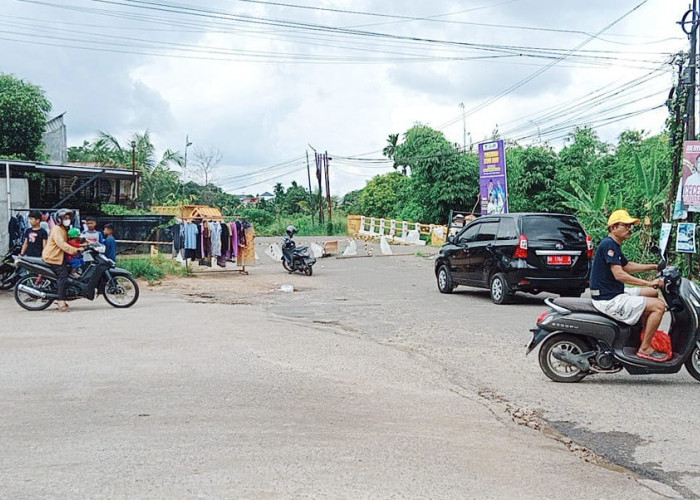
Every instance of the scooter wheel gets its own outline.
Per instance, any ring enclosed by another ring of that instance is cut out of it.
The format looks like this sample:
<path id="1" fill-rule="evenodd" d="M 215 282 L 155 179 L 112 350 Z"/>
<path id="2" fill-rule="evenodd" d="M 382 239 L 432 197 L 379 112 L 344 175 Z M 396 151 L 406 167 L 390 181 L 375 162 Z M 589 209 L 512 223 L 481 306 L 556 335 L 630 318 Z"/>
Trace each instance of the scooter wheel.
<path id="1" fill-rule="evenodd" d="M 304 274 L 307 276 L 312 276 L 313 272 L 313 270 L 312 266 L 306 265 L 304 269 Z"/>
<path id="2" fill-rule="evenodd" d="M 690 375 L 698 381 L 700 381 L 700 348 L 696 346 L 693 351 L 691 355 L 685 363 L 685 366 Z"/>
<path id="3" fill-rule="evenodd" d="M 558 334 L 548 339 L 542 346 L 539 353 L 539 364 L 544 374 L 550 379 L 556 382 L 565 383 L 573 383 L 578 382 L 584 378 L 588 373 L 583 371 L 577 367 L 557 359 L 553 354 L 557 350 L 565 350 L 575 354 L 580 354 L 587 351 L 588 348 L 583 340 L 572 335 L 564 334 Z"/>
<path id="4" fill-rule="evenodd" d="M 282 264 L 284 269 L 290 273 L 294 272 L 293 271 L 293 270 L 288 264 L 285 260 L 282 260 Z"/>

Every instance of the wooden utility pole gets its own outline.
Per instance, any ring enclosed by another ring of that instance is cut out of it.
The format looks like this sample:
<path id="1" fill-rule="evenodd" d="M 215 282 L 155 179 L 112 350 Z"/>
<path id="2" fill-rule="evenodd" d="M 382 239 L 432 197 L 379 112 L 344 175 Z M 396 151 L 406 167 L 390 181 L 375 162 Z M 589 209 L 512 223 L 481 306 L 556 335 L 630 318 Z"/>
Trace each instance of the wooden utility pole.
<path id="1" fill-rule="evenodd" d="M 309 191 L 309 204 L 310 212 L 311 216 L 312 226 L 314 225 L 314 211 L 313 196 L 311 183 L 310 172 L 310 168 L 308 150 L 306 150 L 306 155 L 307 171 Z"/>
<path id="2" fill-rule="evenodd" d="M 327 151 L 324 154 L 325 177 L 326 185 L 326 194 L 328 209 L 329 218 L 329 222 L 332 222 L 332 205 L 330 189 L 329 170 L 329 159 Z"/>

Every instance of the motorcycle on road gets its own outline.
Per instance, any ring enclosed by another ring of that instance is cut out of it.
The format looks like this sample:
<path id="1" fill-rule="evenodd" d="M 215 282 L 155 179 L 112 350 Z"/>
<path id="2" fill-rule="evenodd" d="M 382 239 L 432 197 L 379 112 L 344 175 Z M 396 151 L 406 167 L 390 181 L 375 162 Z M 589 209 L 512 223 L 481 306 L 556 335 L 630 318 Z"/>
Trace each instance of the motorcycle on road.
<path id="1" fill-rule="evenodd" d="M 287 236 L 283 238 L 282 255 L 282 265 L 290 274 L 296 271 L 302 272 L 307 276 L 311 276 L 313 272 L 313 266 L 317 260 L 311 256 L 309 248 L 305 246 L 296 246 L 293 237 L 297 230 L 294 226 L 288 226 L 286 230 Z"/>
<path id="2" fill-rule="evenodd" d="M 91 257 L 87 262 L 80 277 L 74 279 L 69 277 L 66 300 L 72 301 L 83 297 L 93 301 L 97 294 L 102 294 L 107 302 L 112 306 L 118 308 L 126 308 L 132 306 L 139 298 L 139 287 L 129 271 L 114 266 L 115 262 L 104 255 L 104 245 L 92 244 L 83 252 Z M 18 267 L 27 272 L 15 286 L 14 295 L 16 302 L 25 309 L 32 311 L 45 310 L 58 298 L 57 287 L 57 277 L 48 263 L 39 258 L 29 257 L 19 257 L 16 261 Z"/>
<path id="3" fill-rule="evenodd" d="M 20 245 L 12 246 L 0 262 L 0 290 L 10 290 L 16 283 L 19 279 L 20 275 L 20 270 L 15 263 L 15 257 L 19 255 L 21 249 Z"/>
<path id="4" fill-rule="evenodd" d="M 658 268 L 664 283 L 662 292 L 672 319 L 669 334 L 672 342 L 673 356 L 665 362 L 647 360 L 637 357 L 642 329 L 641 323 L 629 325 L 614 320 L 598 311 L 589 298 L 558 298 L 545 300 L 550 309 L 541 314 L 532 330 L 533 337 L 527 348 L 526 355 L 541 345 L 538 358 L 541 369 L 547 377 L 556 382 L 577 382 L 592 374 L 616 373 L 624 369 L 631 375 L 678 373 L 684 365 L 692 377 L 700 382 L 700 288 L 692 281 L 682 276 L 675 266 L 667 266 L 663 256 Z"/>

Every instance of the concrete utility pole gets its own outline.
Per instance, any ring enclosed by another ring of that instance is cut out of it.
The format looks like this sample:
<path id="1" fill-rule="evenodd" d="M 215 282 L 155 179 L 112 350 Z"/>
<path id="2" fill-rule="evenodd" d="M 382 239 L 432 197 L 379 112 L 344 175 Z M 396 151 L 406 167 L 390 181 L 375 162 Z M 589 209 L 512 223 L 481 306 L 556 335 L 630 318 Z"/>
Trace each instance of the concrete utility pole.
<path id="1" fill-rule="evenodd" d="M 460 102 L 460 106 L 462 110 L 463 131 L 463 149 L 466 153 L 466 122 L 465 111 L 465 107 L 463 102 Z"/>
<path id="2" fill-rule="evenodd" d="M 184 153 L 183 177 L 183 184 L 187 182 L 187 151 L 188 147 L 192 145 L 192 142 L 189 141 L 188 135 L 187 133 L 186 137 Z"/>
<path id="3" fill-rule="evenodd" d="M 689 64 L 689 80 L 690 92 L 688 93 L 687 114 L 686 140 L 695 140 L 695 106 L 697 89 L 696 88 L 696 81 L 697 69 L 696 65 L 697 45 L 697 39 L 698 19 L 697 6 L 698 0 L 693 0 L 692 10 L 689 12 L 692 19 L 691 29 L 689 35 L 690 41 Z"/>

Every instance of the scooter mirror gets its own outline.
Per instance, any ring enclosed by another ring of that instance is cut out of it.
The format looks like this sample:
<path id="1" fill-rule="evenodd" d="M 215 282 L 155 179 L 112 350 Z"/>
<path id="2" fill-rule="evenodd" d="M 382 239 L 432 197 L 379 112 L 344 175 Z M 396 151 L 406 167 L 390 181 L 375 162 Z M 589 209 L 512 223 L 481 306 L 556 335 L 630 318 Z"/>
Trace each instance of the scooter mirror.
<path id="1" fill-rule="evenodd" d="M 655 245 L 650 248 L 651 252 L 659 256 L 662 256 L 660 247 L 656 245 Z"/>

